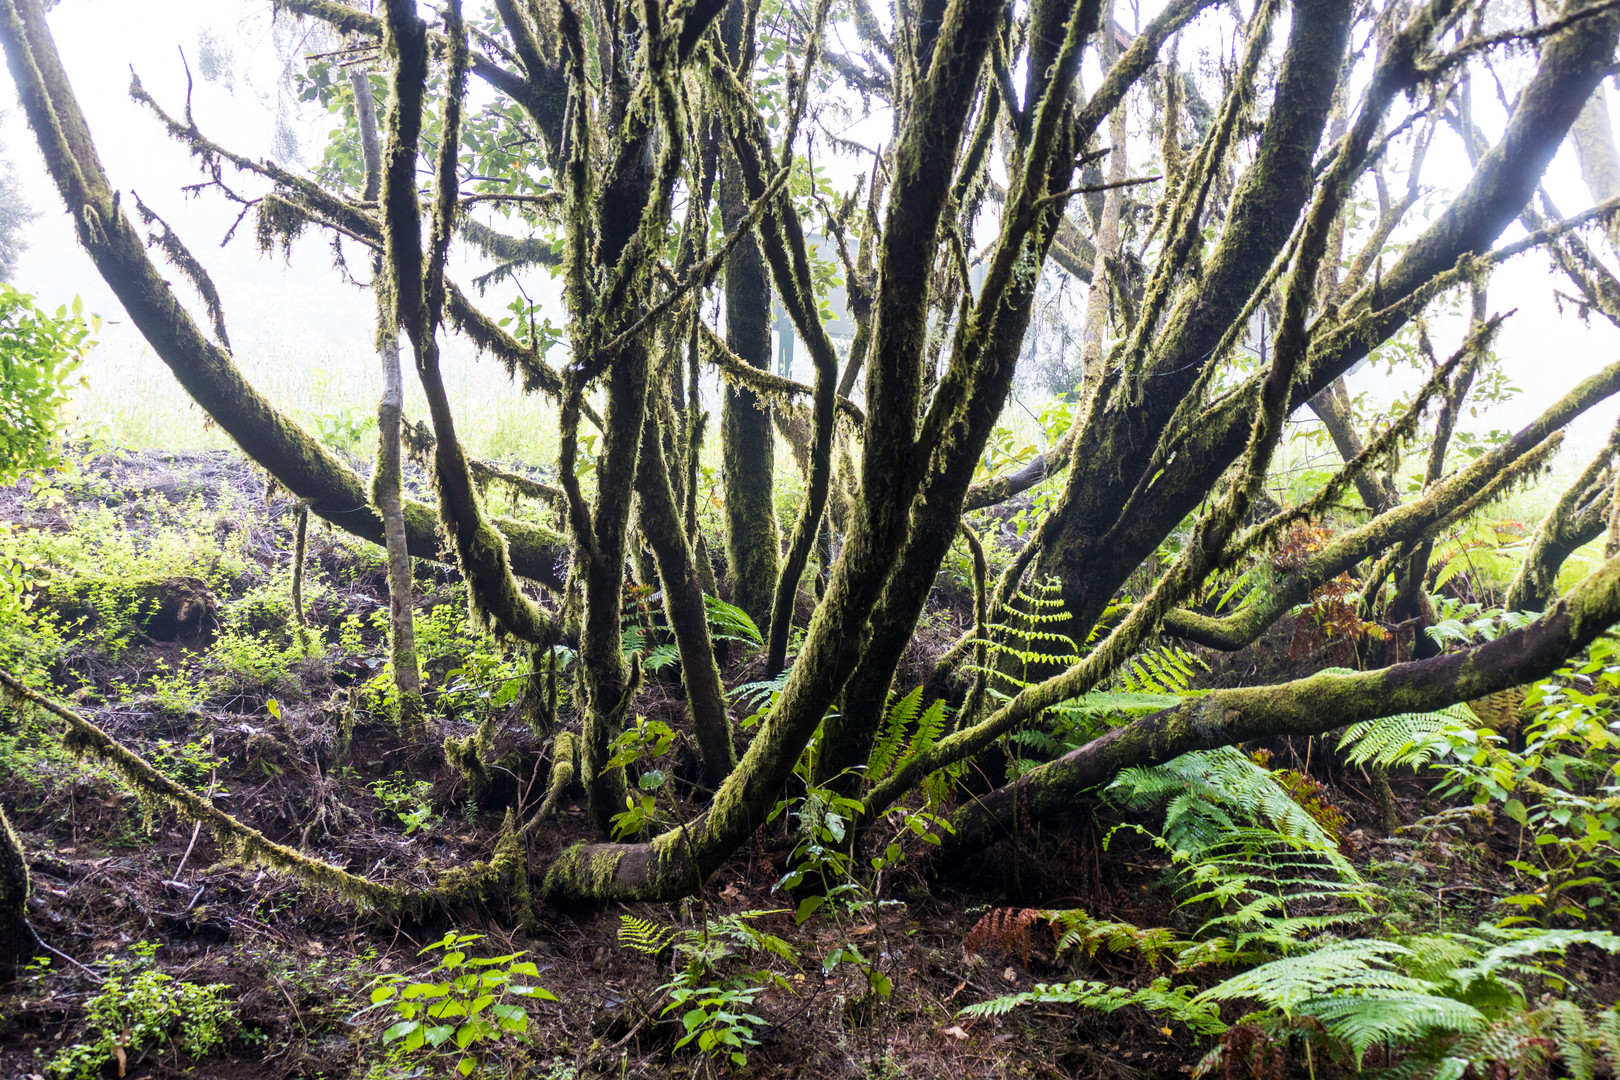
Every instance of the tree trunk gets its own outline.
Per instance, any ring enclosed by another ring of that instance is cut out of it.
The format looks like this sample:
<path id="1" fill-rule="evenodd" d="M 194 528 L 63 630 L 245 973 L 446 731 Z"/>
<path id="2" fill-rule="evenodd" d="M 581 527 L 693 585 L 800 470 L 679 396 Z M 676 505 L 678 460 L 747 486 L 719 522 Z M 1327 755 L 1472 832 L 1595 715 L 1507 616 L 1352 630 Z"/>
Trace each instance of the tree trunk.
<path id="1" fill-rule="evenodd" d="M 398 332 L 384 288 L 383 263 L 380 256 L 373 259 L 374 289 L 377 295 L 377 342 L 383 370 L 383 391 L 378 404 L 378 446 L 376 467 L 372 483 L 372 500 L 383 520 L 390 604 L 390 659 L 398 702 L 398 719 L 408 727 L 416 725 L 422 713 L 421 680 L 414 634 L 412 567 L 405 526 L 402 492 L 401 435 L 404 399 Z M 350 79 L 353 88 L 366 173 L 364 199 L 376 200 L 381 188 L 381 156 L 375 105 L 366 66 L 351 70 Z"/>
<path id="2" fill-rule="evenodd" d="M 754 391 L 728 382 L 723 386 L 721 413 L 722 477 L 727 568 L 734 602 L 760 626 L 768 628 L 780 565 L 780 540 L 774 500 L 774 435 L 768 409 Z M 765 264 L 756 241 L 750 237 L 739 242 L 725 262 L 726 340 L 732 351 L 759 369 L 770 369 L 770 289 Z M 723 224 L 729 230 L 735 228 L 745 214 L 746 204 L 741 183 L 734 175 L 735 161 L 729 151 L 720 185 Z"/>
<path id="3" fill-rule="evenodd" d="M 34 941 L 27 919 L 27 902 L 30 890 L 29 873 L 22 847 L 2 807 L 0 807 L 0 985 L 15 977 L 18 961 L 31 955 Z"/>
<path id="4" fill-rule="evenodd" d="M 723 683 L 715 661 L 707 620 L 703 589 L 696 556 L 687 538 L 672 487 L 660 432 L 653 409 L 648 410 L 642 437 L 642 451 L 636 475 L 642 530 L 653 550 L 664 599 L 665 614 L 680 653 L 682 677 L 702 761 L 705 784 L 716 789 L 737 764 Z"/>
<path id="5" fill-rule="evenodd" d="M 733 600 L 761 629 L 769 626 L 780 565 L 780 536 L 774 501 L 774 463 L 775 441 L 768 409 L 753 391 L 727 383 L 722 387 L 721 430 L 725 547 Z M 771 286 L 758 240 L 751 234 L 739 240 L 725 261 L 724 280 L 727 343 L 732 352 L 758 369 L 771 370 Z M 722 225 L 729 235 L 746 217 L 749 201 L 733 150 L 723 150 L 719 190 Z M 720 24 L 730 61 L 735 64 L 741 59 L 744 0 L 730 0 Z"/>

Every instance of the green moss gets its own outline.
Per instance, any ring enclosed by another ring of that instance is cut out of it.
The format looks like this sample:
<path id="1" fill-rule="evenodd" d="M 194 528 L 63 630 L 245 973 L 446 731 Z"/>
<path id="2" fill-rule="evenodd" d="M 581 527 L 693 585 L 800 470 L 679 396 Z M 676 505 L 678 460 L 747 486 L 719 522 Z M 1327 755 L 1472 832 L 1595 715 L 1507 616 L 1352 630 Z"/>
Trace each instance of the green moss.
<path id="1" fill-rule="evenodd" d="M 614 898 L 618 891 L 614 888 L 620 863 L 626 850 L 620 846 L 591 845 L 581 841 L 568 849 L 552 864 L 545 877 L 542 888 L 545 895 L 561 900 L 599 902 Z"/>

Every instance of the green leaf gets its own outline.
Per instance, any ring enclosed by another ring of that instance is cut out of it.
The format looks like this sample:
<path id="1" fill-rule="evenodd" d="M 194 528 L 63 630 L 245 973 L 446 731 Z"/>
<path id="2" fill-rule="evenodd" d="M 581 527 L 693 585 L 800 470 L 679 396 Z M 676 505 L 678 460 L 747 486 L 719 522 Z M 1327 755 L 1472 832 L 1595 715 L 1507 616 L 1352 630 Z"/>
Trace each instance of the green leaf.
<path id="1" fill-rule="evenodd" d="M 385 1029 L 382 1035 L 382 1040 L 386 1043 L 405 1037 L 418 1029 L 421 1025 L 419 1021 L 406 1020 L 396 1023 Z"/>
<path id="2" fill-rule="evenodd" d="M 807 897 L 799 904 L 795 914 L 795 922 L 800 925 L 826 903 L 827 897 L 823 895 L 812 895 Z"/>

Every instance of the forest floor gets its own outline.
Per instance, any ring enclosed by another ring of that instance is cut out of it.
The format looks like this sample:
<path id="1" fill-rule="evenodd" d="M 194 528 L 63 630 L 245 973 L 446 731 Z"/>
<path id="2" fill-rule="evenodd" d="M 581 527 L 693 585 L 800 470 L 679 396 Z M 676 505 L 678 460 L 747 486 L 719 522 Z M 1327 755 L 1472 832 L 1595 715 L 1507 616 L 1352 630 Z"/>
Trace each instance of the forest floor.
<path id="1" fill-rule="evenodd" d="M 144 1049 L 125 1031 L 113 1059 L 82 1068 L 82 1076 L 267 1078 L 436 1075 L 389 1062 L 380 1038 L 393 1012 L 367 1008 L 377 979 L 424 970 L 420 951 L 450 931 L 487 935 L 467 948 L 478 957 L 523 953 L 555 1000 L 527 1004 L 529 1041 L 506 1040 L 489 1074 L 538 1077 L 731 1075 L 773 1077 L 1179 1077 L 1190 1073 L 1209 1047 L 1186 1029 L 1129 1006 L 1107 1015 L 1059 1006 L 976 1020 L 957 1015 L 965 1005 L 1077 976 L 1141 986 L 1155 967 L 1108 953 L 1057 962 L 1045 930 L 970 955 L 963 942 L 993 908 L 1084 908 L 1092 917 L 1150 927 L 1183 925 L 1161 851 L 1127 831 L 1105 840 L 1126 815 L 1103 807 L 1066 827 L 1000 845 L 942 882 L 915 859 L 888 872 L 877 904 L 796 925 L 779 882 L 794 844 L 785 814 L 707 884 L 701 902 L 570 911 L 539 905 L 525 922 L 509 896 L 384 922 L 314 889 L 226 858 L 205 829 L 142 802 L 105 767 L 62 750 L 59 725 L 10 705 L 0 712 L 0 793 L 33 868 L 32 922 L 44 943 L 90 971 L 51 955 L 0 989 L 0 1079 L 72 1075 L 63 1051 L 95 1041 L 91 1001 L 107 991 L 89 972 L 127 987 L 146 969 L 198 986 L 220 985 L 231 1016 L 200 1063 L 167 1043 Z M 513 663 L 467 628 L 453 574 L 418 563 L 425 666 L 438 712 L 433 737 L 408 738 L 373 709 L 386 590 L 377 554 L 311 520 L 306 590 L 312 638 L 303 644 L 287 623 L 294 503 L 266 490 L 263 474 L 232 453 L 99 453 L 56 482 L 0 489 L 0 521 L 14 526 L 12 562 L 37 584 L 26 630 L 17 627 L 6 661 L 167 773 L 273 838 L 379 880 L 427 884 L 439 870 L 489 858 L 509 807 L 523 820 L 543 796 L 546 740 L 530 725 L 528 696 L 505 699 Z M 1346 815 L 1344 849 L 1391 900 L 1387 917 L 1417 929 L 1470 929 L 1507 892 L 1520 835 L 1504 822 L 1475 822 L 1446 835 L 1380 837 L 1366 774 L 1327 768 L 1332 755 L 1303 743 L 1272 746 L 1280 761 L 1313 774 Z M 620 944 L 625 915 L 677 930 L 745 912 L 769 912 L 743 921 L 788 942 L 793 956 L 737 957 L 765 971 L 745 1011 L 761 1017 L 742 1068 L 677 1047 L 680 1010 L 666 1011 L 671 964 Z M 438 750 L 444 734 L 466 735 L 495 709 L 510 769 L 476 797 Z M 575 804 L 527 842 L 536 868 L 590 831 Z M 1288 650 L 1274 642 L 1216 665 L 1222 681 L 1274 677 Z M 653 679 L 637 710 L 679 726 L 679 683 L 668 671 Z M 1441 808 L 1427 782 L 1396 779 L 1397 811 L 1407 823 Z M 932 611 L 918 663 L 963 624 L 965 612 Z M 852 943 L 894 988 L 879 998 L 859 965 L 821 962 Z M 1579 977 L 1616 997 L 1617 972 L 1594 966 Z M 741 655 L 727 670 L 732 684 L 755 677 Z"/>

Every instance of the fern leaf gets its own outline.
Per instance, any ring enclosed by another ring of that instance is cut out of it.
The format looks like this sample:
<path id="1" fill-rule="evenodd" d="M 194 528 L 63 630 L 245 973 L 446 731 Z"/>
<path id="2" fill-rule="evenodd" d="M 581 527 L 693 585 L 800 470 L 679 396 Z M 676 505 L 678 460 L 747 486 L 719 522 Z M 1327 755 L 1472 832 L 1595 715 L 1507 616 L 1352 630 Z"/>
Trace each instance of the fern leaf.
<path id="1" fill-rule="evenodd" d="M 652 921 L 626 914 L 621 916 L 618 940 L 621 947 L 655 957 L 667 948 L 675 938 L 675 932 L 667 929 Z"/>
<path id="2" fill-rule="evenodd" d="M 705 594 L 704 601 L 712 634 L 715 640 L 735 640 L 758 646 L 763 644 L 763 638 L 757 626 L 748 614 L 740 608 L 718 598 Z"/>
<path id="3" fill-rule="evenodd" d="M 1297 1013 L 1320 1020 L 1331 1034 L 1351 1049 L 1358 1070 L 1367 1049 L 1374 1045 L 1407 1042 L 1434 1035 L 1459 1035 L 1482 1030 L 1486 1025 L 1485 1017 L 1476 1009 L 1460 1001 L 1423 993 L 1382 991 L 1377 993 L 1346 993 L 1331 997 L 1307 1000 L 1299 1006 Z"/>

